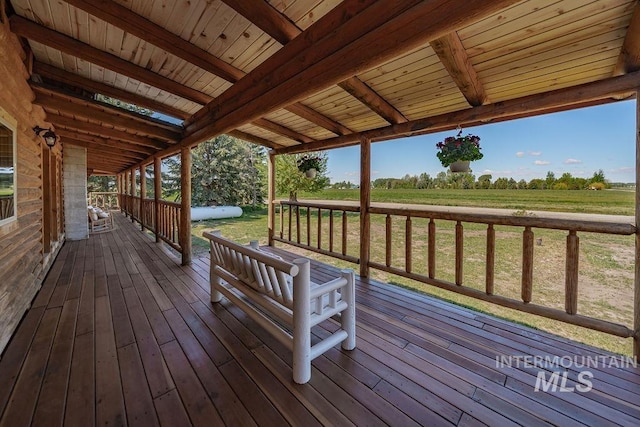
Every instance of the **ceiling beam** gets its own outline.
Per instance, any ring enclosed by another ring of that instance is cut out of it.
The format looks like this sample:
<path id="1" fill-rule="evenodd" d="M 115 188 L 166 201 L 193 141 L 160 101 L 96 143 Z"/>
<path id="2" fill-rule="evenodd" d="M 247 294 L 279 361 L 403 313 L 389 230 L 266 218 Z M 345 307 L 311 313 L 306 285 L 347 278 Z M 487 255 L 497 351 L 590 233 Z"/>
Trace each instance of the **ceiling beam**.
<path id="1" fill-rule="evenodd" d="M 282 44 L 285 45 L 303 32 L 297 25 L 289 20 L 287 16 L 278 11 L 266 1 L 244 0 L 225 0 L 228 5 Z M 351 77 L 338 85 L 391 124 L 406 122 L 407 120 L 402 113 L 357 77 Z M 341 135 L 345 133 L 337 133 Z"/>
<path id="2" fill-rule="evenodd" d="M 9 20 L 12 33 L 40 43 L 68 54 L 137 80 L 196 103 L 203 104 L 210 102 L 213 98 L 208 95 L 176 82 L 168 78 L 150 71 L 143 67 L 136 65 L 111 54 L 107 53 L 66 35 L 62 34 L 14 14 Z"/>
<path id="3" fill-rule="evenodd" d="M 238 130 L 232 130 L 234 131 L 227 132 L 227 134 L 236 138 L 249 142 L 264 146 L 273 149 L 283 148 L 284 146 L 254 135 Z"/>
<path id="4" fill-rule="evenodd" d="M 100 19 L 160 48 L 168 53 L 180 58 L 232 83 L 234 83 L 247 74 L 245 72 L 223 61 L 175 34 L 120 5 L 114 2 L 101 1 L 101 2 L 82 0 L 69 0 L 68 3 Z M 266 2 L 249 1 L 237 6 L 244 8 L 253 8 L 265 14 L 263 19 L 276 20 L 284 18 Z M 319 113 L 307 114 L 304 118 L 319 126 L 329 130 L 342 127 Z M 345 133 L 335 133 L 340 136 Z"/>
<path id="5" fill-rule="evenodd" d="M 137 94 L 86 78 L 41 62 L 35 61 L 33 65 L 33 73 L 39 75 L 44 78 L 69 86 L 81 88 L 87 91 L 101 94 L 160 113 L 183 120 L 191 116 L 189 113 L 183 111 Z"/>
<path id="6" fill-rule="evenodd" d="M 487 102 L 487 97 L 484 88 L 477 75 L 470 61 L 466 51 L 457 33 L 458 32 L 451 32 L 429 43 L 438 56 L 440 60 L 470 105 L 475 107 L 483 104 Z"/>
<path id="7" fill-rule="evenodd" d="M 354 77 L 341 82 L 337 85 L 350 94 L 361 102 L 366 106 L 391 124 L 405 123 L 408 120 L 403 114 L 366 84 L 356 77 Z"/>
<path id="8" fill-rule="evenodd" d="M 640 6 L 636 1 L 634 8 L 629 26 L 628 26 L 624 41 L 613 74 L 615 76 L 636 71 L 640 69 Z"/>
<path id="9" fill-rule="evenodd" d="M 110 147 L 106 146 L 98 146 L 90 142 L 75 139 L 71 138 L 65 137 L 62 143 L 67 143 L 78 146 L 90 149 L 99 151 L 99 152 L 114 158 L 124 158 L 131 159 L 129 161 L 133 161 L 137 162 L 142 160 L 146 157 L 144 154 Z"/>
<path id="10" fill-rule="evenodd" d="M 145 147 L 133 144 L 102 138 L 96 136 L 60 128 L 55 131 L 62 139 L 71 139 L 86 142 L 97 146 L 101 146 L 129 151 L 141 154 L 145 156 L 152 155 L 155 151 L 153 148 Z"/>
<path id="11" fill-rule="evenodd" d="M 309 107 L 303 104 L 298 102 L 285 107 L 285 109 L 309 121 L 318 125 L 323 128 L 328 130 L 337 135 L 345 135 L 353 132 L 352 130 L 333 120 L 321 114 Z"/>
<path id="12" fill-rule="evenodd" d="M 37 93 L 34 103 L 41 106 L 49 111 L 53 110 L 79 117 L 100 121 L 107 124 L 119 127 L 123 127 L 130 131 L 148 136 L 168 142 L 175 143 L 181 139 L 181 134 L 170 131 L 156 126 L 150 123 L 146 123 L 135 120 L 128 117 L 101 110 L 90 102 L 81 104 L 61 97 L 57 97 L 40 93 Z"/>
<path id="13" fill-rule="evenodd" d="M 508 100 L 435 116 L 422 118 L 404 123 L 324 140 L 308 144 L 293 146 L 275 150 L 276 154 L 286 154 L 343 147 L 358 144 L 361 138 L 368 138 L 374 141 L 380 141 L 400 136 L 409 136 L 453 129 L 458 125 L 472 126 L 486 124 L 491 121 L 502 121 L 566 110 L 570 108 L 578 108 L 612 102 L 615 97 L 635 91 L 640 85 L 640 71 L 580 85 Z"/>
<path id="14" fill-rule="evenodd" d="M 255 120 L 252 124 L 257 126 L 268 130 L 272 132 L 286 137 L 302 143 L 309 143 L 315 140 L 311 138 L 299 133 L 279 124 L 263 118 Z"/>
<path id="15" fill-rule="evenodd" d="M 91 133 L 96 135 L 121 141 L 125 141 L 134 144 L 147 147 L 151 147 L 155 149 L 164 149 L 168 147 L 168 144 L 149 138 L 131 134 L 120 130 L 109 128 L 97 124 L 81 121 L 75 119 L 53 114 L 47 114 L 47 120 L 56 126 L 56 128 L 61 127 L 71 130 L 77 130 L 83 132 Z"/>
<path id="16" fill-rule="evenodd" d="M 380 0 L 319 40 L 315 40 L 317 35 L 326 33 L 327 24 L 330 28 L 334 24 L 323 19 L 334 15 L 327 14 L 308 29 L 303 37 L 298 37 L 277 52 L 264 62 L 269 70 L 265 75 L 261 65 L 226 91 L 207 107 L 208 112 L 205 118 L 201 119 L 199 125 L 206 123 L 202 128 L 187 135 L 182 144 L 191 145 L 224 132 L 305 97 L 354 75 L 372 68 L 480 18 L 500 10 L 518 1 L 516 0 L 498 0 L 490 2 L 479 0 L 470 0 L 462 4 L 453 0 L 422 2 L 397 16 L 397 3 Z M 315 42 L 295 61 L 285 60 L 293 54 L 297 55 L 300 48 L 298 40 Z M 334 10 L 342 11 L 340 3 Z"/>
<path id="17" fill-rule="evenodd" d="M 232 83 L 240 79 L 245 74 L 236 68 L 193 44 L 170 32 L 164 28 L 133 12 L 129 9 L 112 1 L 64 0 L 69 4 L 90 14 L 162 49 L 171 54 L 179 52 L 177 56 L 203 69 Z"/>

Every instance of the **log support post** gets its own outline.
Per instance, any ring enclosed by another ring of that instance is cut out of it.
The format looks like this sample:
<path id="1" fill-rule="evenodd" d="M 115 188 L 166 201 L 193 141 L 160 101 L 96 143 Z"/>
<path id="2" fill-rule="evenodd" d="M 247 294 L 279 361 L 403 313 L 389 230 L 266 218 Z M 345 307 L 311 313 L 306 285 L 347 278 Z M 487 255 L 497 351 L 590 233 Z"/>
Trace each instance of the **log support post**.
<path id="1" fill-rule="evenodd" d="M 371 236 L 370 231 L 370 202 L 371 148 L 371 140 L 363 136 L 360 142 L 361 153 L 360 166 L 360 277 L 369 277 L 370 240 Z"/>
<path id="2" fill-rule="evenodd" d="M 154 228 L 155 238 L 156 242 L 160 242 L 159 232 L 160 228 L 159 226 L 160 216 L 160 201 L 162 197 L 161 165 L 161 158 L 158 156 L 154 158 Z"/>
<path id="3" fill-rule="evenodd" d="M 135 223 L 135 205 L 136 187 L 135 168 L 132 168 L 129 173 L 130 173 L 130 190 L 131 198 L 130 211 L 131 221 Z"/>
<path id="4" fill-rule="evenodd" d="M 635 131 L 636 137 L 636 181 L 635 204 L 635 225 L 636 229 L 635 240 L 635 264 L 634 287 L 634 338 L 633 353 L 636 358 L 640 358 L 640 236 L 639 232 L 640 224 L 640 103 L 636 101 L 636 127 Z M 636 92 L 636 100 L 638 100 L 640 95 L 640 90 Z"/>
<path id="5" fill-rule="evenodd" d="M 145 171 L 146 167 L 142 163 L 139 167 L 140 183 L 140 196 L 139 213 L 139 217 L 140 221 L 141 231 L 144 231 L 145 225 L 144 199 L 146 198 L 146 175 Z"/>
<path id="6" fill-rule="evenodd" d="M 270 150 L 267 157 L 268 177 L 268 246 L 274 246 L 275 224 L 275 201 L 276 167 L 276 160 L 274 150 Z"/>
<path id="7" fill-rule="evenodd" d="M 187 265 L 191 264 L 192 247 L 191 236 L 191 150 L 188 146 L 181 149 L 181 204 L 180 219 L 179 242 L 182 253 L 182 265 Z"/>

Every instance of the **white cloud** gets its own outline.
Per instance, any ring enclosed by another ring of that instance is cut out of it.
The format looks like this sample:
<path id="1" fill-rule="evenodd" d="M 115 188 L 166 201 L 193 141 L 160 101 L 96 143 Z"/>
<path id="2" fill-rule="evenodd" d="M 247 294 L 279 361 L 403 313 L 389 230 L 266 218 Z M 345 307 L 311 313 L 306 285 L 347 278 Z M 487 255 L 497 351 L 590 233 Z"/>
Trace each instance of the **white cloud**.
<path id="1" fill-rule="evenodd" d="M 527 153 L 531 156 L 539 156 L 543 153 L 540 151 L 530 151 Z"/>
<path id="2" fill-rule="evenodd" d="M 516 157 L 521 158 L 525 156 L 525 152 L 521 151 L 517 152 L 516 153 Z"/>
<path id="3" fill-rule="evenodd" d="M 359 172 L 351 171 L 347 171 L 349 172 L 344 172 L 344 175 L 348 177 L 355 177 L 359 176 Z"/>
<path id="4" fill-rule="evenodd" d="M 550 163 L 549 161 L 541 160 L 537 160 L 533 162 L 535 166 L 536 165 L 549 165 Z"/>
<path id="5" fill-rule="evenodd" d="M 578 164 L 582 163 L 582 161 L 577 159 L 569 158 L 562 163 L 567 164 Z"/>
<path id="6" fill-rule="evenodd" d="M 635 168 L 633 167 L 619 167 L 621 168 L 612 169 L 609 171 L 607 171 L 615 174 L 622 173 L 630 173 L 635 172 Z"/>

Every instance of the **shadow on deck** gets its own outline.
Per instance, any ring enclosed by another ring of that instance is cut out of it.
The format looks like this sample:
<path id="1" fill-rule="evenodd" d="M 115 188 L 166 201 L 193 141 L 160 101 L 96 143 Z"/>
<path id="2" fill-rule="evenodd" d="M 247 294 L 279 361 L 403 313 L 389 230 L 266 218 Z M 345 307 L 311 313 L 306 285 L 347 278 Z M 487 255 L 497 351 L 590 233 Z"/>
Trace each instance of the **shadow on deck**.
<path id="1" fill-rule="evenodd" d="M 28 313 L 0 360 L 0 426 L 41 425 L 267 425 L 443 425 L 640 425 L 640 368 L 609 366 L 611 353 L 474 312 L 417 293 L 373 281 L 357 280 L 357 349 L 348 353 L 337 346 L 313 362 L 312 380 L 306 385 L 295 385 L 291 379 L 290 352 L 226 300 L 213 306 L 208 299 L 208 259 L 197 259 L 186 268 L 162 246 L 154 243 L 121 215 L 115 214 L 117 227 L 113 232 L 92 236 L 89 240 L 66 243 Z M 589 356 L 598 366 L 538 369 L 525 363 L 527 356 L 557 356 L 575 362 Z M 549 381 L 553 370 L 560 372 L 556 390 L 534 391 L 539 371 Z M 312 262 L 312 278 L 320 282 L 335 274 L 335 268 Z M 593 390 L 576 391 L 581 370 L 592 372 Z M 313 329 L 318 336 L 327 334 L 338 326 L 330 320 Z M 515 356 L 512 366 L 497 366 L 496 357 Z M 574 391 L 560 392 L 564 371 L 568 378 L 564 385 Z M 290 259 L 295 255 L 274 248 L 282 256 Z"/>

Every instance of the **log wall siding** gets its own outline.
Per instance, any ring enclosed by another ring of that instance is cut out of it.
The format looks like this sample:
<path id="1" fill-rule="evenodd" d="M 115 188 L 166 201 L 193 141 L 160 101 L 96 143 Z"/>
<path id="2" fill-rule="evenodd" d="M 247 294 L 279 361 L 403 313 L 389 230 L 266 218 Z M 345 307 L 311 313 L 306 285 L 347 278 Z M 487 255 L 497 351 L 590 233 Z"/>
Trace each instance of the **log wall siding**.
<path id="1" fill-rule="evenodd" d="M 15 125 L 17 137 L 17 220 L 0 227 L 0 354 L 4 349 L 21 319 L 41 285 L 43 278 L 53 259 L 52 254 L 43 254 L 43 213 L 42 148 L 40 138 L 36 137 L 32 129 L 36 125 L 47 126 L 44 111 L 38 106 L 33 105 L 34 94 L 27 83 L 29 74 L 24 62 L 27 57 L 15 36 L 9 32 L 8 24 L 0 23 L 0 79 L 3 87 L 10 90 L 0 90 L 0 113 L 6 121 Z M 62 213 L 57 200 L 52 210 L 58 216 L 53 223 L 58 227 Z M 60 245 L 54 240 L 58 233 L 53 233 L 51 244 L 51 251 L 59 249 Z M 52 155 L 59 159 L 59 146 Z M 59 187 L 55 192 L 57 197 L 61 194 Z"/>

